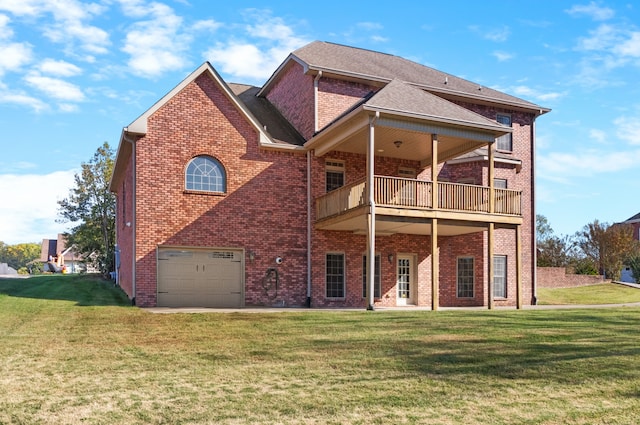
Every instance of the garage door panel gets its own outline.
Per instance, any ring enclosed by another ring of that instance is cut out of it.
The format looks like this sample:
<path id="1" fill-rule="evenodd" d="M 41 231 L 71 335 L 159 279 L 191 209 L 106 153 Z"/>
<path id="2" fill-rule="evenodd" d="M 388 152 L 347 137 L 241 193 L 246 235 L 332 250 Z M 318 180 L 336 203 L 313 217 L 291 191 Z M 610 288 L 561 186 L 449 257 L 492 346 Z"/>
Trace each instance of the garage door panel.
<path id="1" fill-rule="evenodd" d="M 158 255 L 158 305 L 176 307 L 242 307 L 244 303 L 242 256 L 241 252 L 230 250 L 164 249 L 160 248 Z"/>

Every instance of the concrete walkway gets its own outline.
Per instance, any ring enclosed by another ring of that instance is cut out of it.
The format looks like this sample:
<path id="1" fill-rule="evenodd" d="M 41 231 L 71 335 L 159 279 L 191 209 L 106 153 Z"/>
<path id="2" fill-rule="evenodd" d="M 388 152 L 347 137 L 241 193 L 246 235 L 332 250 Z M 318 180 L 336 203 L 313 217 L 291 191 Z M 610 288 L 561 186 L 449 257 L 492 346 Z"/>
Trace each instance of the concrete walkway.
<path id="1" fill-rule="evenodd" d="M 151 313 L 161 314 L 184 313 L 285 313 L 308 312 L 343 312 L 366 311 L 362 308 L 303 308 L 293 307 L 289 308 L 285 307 L 249 307 L 236 309 L 228 308 L 206 308 L 192 307 L 186 308 L 150 307 L 141 309 Z M 524 306 L 522 310 L 587 309 L 620 308 L 624 307 L 633 308 L 640 308 L 640 302 L 635 303 L 600 304 L 594 305 L 577 304 L 565 305 L 546 305 Z M 431 307 L 427 307 L 405 306 L 407 307 L 380 307 L 371 313 L 380 312 L 387 312 L 394 311 L 401 312 L 424 311 L 431 311 Z M 491 311 L 485 306 L 478 307 L 440 307 L 438 311 Z M 492 311 L 507 310 L 517 310 L 513 307 L 497 307 Z"/>

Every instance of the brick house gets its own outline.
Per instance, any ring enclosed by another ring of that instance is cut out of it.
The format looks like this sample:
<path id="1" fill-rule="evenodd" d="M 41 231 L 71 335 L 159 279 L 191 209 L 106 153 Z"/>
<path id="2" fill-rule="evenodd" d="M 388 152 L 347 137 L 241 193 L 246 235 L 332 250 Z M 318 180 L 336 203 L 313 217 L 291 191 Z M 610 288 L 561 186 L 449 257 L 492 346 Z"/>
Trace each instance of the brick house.
<path id="1" fill-rule="evenodd" d="M 636 240 L 640 241 L 640 213 L 638 213 L 624 221 L 620 223 L 630 225 L 633 227 L 633 239 Z"/>
<path id="2" fill-rule="evenodd" d="M 640 242 L 640 213 L 639 213 L 618 224 L 631 226 L 633 234 L 633 239 Z M 640 279 L 637 279 L 633 274 L 631 267 L 625 265 L 622 270 L 620 279 L 622 282 L 635 283 L 640 283 Z"/>
<path id="3" fill-rule="evenodd" d="M 117 197 L 118 282 L 137 306 L 241 307 L 254 305 L 371 308 L 389 306 L 520 306 L 535 303 L 534 161 L 535 119 L 549 109 L 393 55 L 324 42 L 313 42 L 291 53 L 262 87 L 226 83 L 209 63 L 205 63 L 122 131 L 111 186 Z"/>

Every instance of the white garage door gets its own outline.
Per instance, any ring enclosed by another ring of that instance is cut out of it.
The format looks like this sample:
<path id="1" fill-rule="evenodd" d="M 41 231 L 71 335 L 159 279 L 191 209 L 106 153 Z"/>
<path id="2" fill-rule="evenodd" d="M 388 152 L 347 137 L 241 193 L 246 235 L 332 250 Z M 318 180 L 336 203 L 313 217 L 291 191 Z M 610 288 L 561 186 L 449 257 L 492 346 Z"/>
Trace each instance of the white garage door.
<path id="1" fill-rule="evenodd" d="M 204 249 L 158 248 L 158 264 L 157 305 L 165 307 L 202 307 L 235 308 L 244 306 L 242 251 L 228 250 Z"/>

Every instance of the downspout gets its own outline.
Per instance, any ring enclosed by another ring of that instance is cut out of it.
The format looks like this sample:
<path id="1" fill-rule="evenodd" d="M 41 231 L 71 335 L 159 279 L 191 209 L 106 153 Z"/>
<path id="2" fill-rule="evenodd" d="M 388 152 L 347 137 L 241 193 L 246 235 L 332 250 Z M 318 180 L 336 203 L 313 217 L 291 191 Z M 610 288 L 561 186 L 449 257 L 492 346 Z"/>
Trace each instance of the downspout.
<path id="1" fill-rule="evenodd" d="M 375 194 L 373 185 L 375 180 L 375 125 L 381 114 L 377 110 L 374 117 L 370 117 L 369 124 L 369 132 L 366 163 L 367 169 L 367 173 L 366 184 L 369 209 L 368 219 L 367 242 L 367 289 L 366 293 L 367 297 L 367 310 L 375 311 L 374 302 L 375 268 L 375 235 L 376 225 L 375 227 L 376 213 Z"/>
<path id="2" fill-rule="evenodd" d="M 312 278 L 312 212 L 312 173 L 311 169 L 312 165 L 312 152 L 307 150 L 307 290 L 306 307 L 311 308 Z M 318 120 L 318 101 L 319 81 L 322 76 L 322 71 L 318 71 L 318 73 L 314 79 L 314 134 L 318 131 L 319 127 Z"/>
<path id="3" fill-rule="evenodd" d="M 318 131 L 319 129 L 319 123 L 318 114 L 319 116 L 318 107 L 318 101 L 319 85 L 319 81 L 322 76 L 322 71 L 318 71 L 318 73 L 314 79 L 314 133 Z"/>
<path id="4" fill-rule="evenodd" d="M 123 139 L 127 142 L 131 143 L 132 151 L 132 187 L 132 218 L 131 228 L 132 236 L 132 254 L 131 258 L 132 276 L 132 300 L 131 298 L 132 305 L 136 305 L 136 228 L 136 204 L 137 206 L 136 197 L 136 158 L 135 139 L 128 138 L 125 131 L 123 134 Z"/>
<path id="5" fill-rule="evenodd" d="M 311 214 L 312 210 L 311 204 L 312 206 L 311 173 L 311 166 L 312 162 L 311 158 L 312 152 L 307 150 L 307 292 L 306 305 L 309 309 L 311 306 L 311 286 L 312 270 L 311 271 L 312 264 L 312 232 L 311 228 L 312 224 Z"/>
<path id="6" fill-rule="evenodd" d="M 532 224 L 531 228 L 533 236 L 532 239 L 532 250 L 533 272 L 532 276 L 533 284 L 533 291 L 531 303 L 536 306 L 537 302 L 537 234 L 536 211 L 535 182 L 536 153 L 535 144 L 535 115 L 531 125 L 531 156 L 532 160 L 531 173 L 531 196 Z"/>

